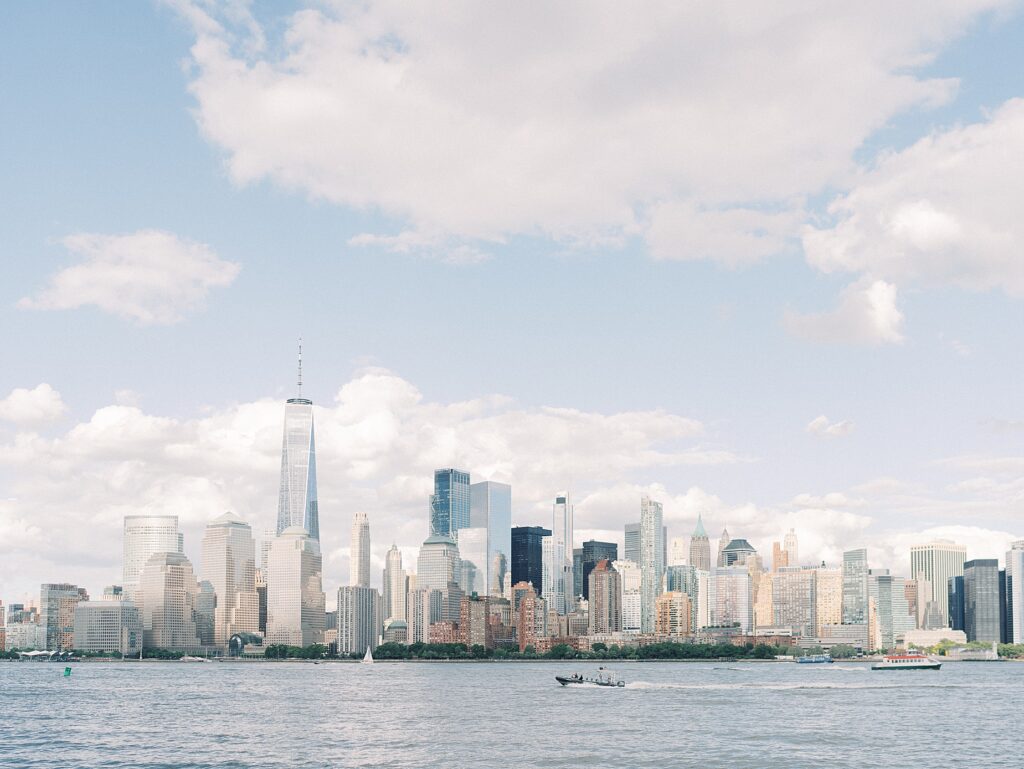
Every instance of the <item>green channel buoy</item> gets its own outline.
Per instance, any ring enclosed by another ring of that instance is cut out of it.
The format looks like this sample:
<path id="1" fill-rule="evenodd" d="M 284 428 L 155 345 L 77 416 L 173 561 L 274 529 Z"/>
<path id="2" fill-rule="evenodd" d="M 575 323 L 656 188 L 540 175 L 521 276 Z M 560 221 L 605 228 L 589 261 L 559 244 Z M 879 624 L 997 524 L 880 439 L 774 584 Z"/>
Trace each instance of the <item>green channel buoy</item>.
<path id="1" fill-rule="evenodd" d="M 70 667 L 65 667 L 64 672 L 64 677 L 69 677 L 71 676 L 72 668 Z"/>

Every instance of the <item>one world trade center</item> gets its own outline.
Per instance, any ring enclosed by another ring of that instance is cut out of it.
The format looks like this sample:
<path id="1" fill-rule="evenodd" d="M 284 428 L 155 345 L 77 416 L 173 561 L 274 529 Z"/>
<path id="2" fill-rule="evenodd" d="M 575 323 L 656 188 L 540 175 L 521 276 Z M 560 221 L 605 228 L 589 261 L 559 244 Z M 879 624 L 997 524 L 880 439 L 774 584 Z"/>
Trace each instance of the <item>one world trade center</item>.
<path id="1" fill-rule="evenodd" d="M 277 532 L 278 536 L 287 528 L 297 526 L 305 529 L 311 539 L 319 541 L 319 529 L 313 412 L 312 400 L 301 397 L 301 342 L 299 352 L 299 397 L 288 399 L 285 407 Z"/>

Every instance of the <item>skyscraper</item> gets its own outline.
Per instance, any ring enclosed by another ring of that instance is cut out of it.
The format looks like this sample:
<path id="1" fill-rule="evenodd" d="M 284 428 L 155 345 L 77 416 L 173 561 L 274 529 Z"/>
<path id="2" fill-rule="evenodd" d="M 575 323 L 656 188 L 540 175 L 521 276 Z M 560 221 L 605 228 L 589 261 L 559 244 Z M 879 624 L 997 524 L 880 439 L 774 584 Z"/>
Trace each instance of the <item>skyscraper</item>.
<path id="1" fill-rule="evenodd" d="M 869 605 L 873 610 L 873 618 L 869 643 L 872 649 L 892 650 L 901 644 L 906 632 L 914 628 L 915 619 L 911 614 L 906 598 L 904 579 L 890 575 L 888 569 L 869 569 L 868 586 Z"/>
<path id="2" fill-rule="evenodd" d="M 642 582 L 640 570 L 636 563 L 628 560 L 614 561 L 612 566 L 620 576 L 621 585 L 622 631 L 628 633 L 641 633 L 641 590 Z"/>
<path id="3" fill-rule="evenodd" d="M 773 543 L 771 570 L 775 572 L 782 568 L 790 565 L 787 552 L 777 541 Z"/>
<path id="4" fill-rule="evenodd" d="M 375 650 L 382 625 L 379 613 L 379 595 L 377 590 L 366 586 L 352 585 L 339 588 L 337 603 L 337 641 L 339 654 L 365 653 L 367 647 Z"/>
<path id="5" fill-rule="evenodd" d="M 183 538 L 178 529 L 178 516 L 125 516 L 123 524 L 123 573 L 122 580 L 123 594 L 126 599 L 132 599 L 137 588 L 142 571 L 151 556 L 158 552 L 183 552 Z"/>
<path id="6" fill-rule="evenodd" d="M 843 577 L 842 624 L 866 624 L 868 620 L 868 579 L 867 550 L 862 548 L 844 552 L 843 559 Z"/>
<path id="7" fill-rule="evenodd" d="M 130 601 L 81 601 L 76 607 L 74 621 L 74 649 L 89 652 L 119 652 L 127 657 L 138 655 L 142 642 L 142 621 L 139 609 Z"/>
<path id="8" fill-rule="evenodd" d="M 303 527 L 295 526 L 286 529 L 275 539 L 270 550 L 267 607 L 267 643 L 306 646 L 322 641 L 325 622 L 325 599 L 322 587 L 322 559 L 318 543 L 310 537 Z"/>
<path id="9" fill-rule="evenodd" d="M 559 494 L 555 499 L 552 510 L 551 576 L 552 582 L 552 594 L 549 598 L 549 609 L 553 609 L 560 615 L 566 614 L 574 608 L 573 585 L 573 506 L 568 494 Z"/>
<path id="10" fill-rule="evenodd" d="M 364 512 L 355 512 L 353 518 L 350 541 L 350 586 L 370 587 L 370 531 L 367 516 Z"/>
<path id="11" fill-rule="evenodd" d="M 950 577 L 963 575 L 963 568 L 967 548 L 947 540 L 938 540 L 925 544 L 911 547 L 911 578 L 926 581 L 930 584 L 930 594 L 926 595 L 926 601 L 935 603 L 943 621 L 947 627 L 949 619 L 948 608 L 948 581 Z"/>
<path id="12" fill-rule="evenodd" d="M 968 641 L 987 642 L 999 642 L 1001 638 L 999 592 L 999 571 L 997 559 L 976 559 L 965 562 L 963 578 L 964 592 L 964 628 Z"/>
<path id="13" fill-rule="evenodd" d="M 816 614 L 817 605 L 815 571 L 801 569 L 797 567 L 781 567 L 772 575 L 773 623 L 776 627 L 790 627 L 794 636 L 813 637 L 818 626 Z"/>
<path id="14" fill-rule="evenodd" d="M 673 636 L 681 636 L 689 634 L 691 630 L 692 609 L 690 598 L 685 592 L 669 591 L 662 594 L 656 599 L 655 633 Z"/>
<path id="15" fill-rule="evenodd" d="M 579 564 L 581 571 L 579 580 L 582 584 L 582 594 L 584 598 L 589 600 L 589 576 L 598 563 L 603 560 L 607 560 L 610 568 L 610 564 L 618 559 L 618 548 L 616 543 L 588 540 L 579 548 L 580 554 Z"/>
<path id="16" fill-rule="evenodd" d="M 697 523 L 693 532 L 690 543 L 690 565 L 698 569 L 705 571 L 710 571 L 712 565 L 711 561 L 710 544 L 709 539 L 703 524 L 701 515 L 699 513 Z"/>
<path id="17" fill-rule="evenodd" d="M 640 521 L 640 551 L 641 593 L 641 630 L 645 633 L 654 632 L 655 616 L 655 602 L 661 591 L 662 577 L 664 573 L 664 551 L 663 540 L 664 534 L 662 505 L 645 495 L 641 498 Z"/>
<path id="18" fill-rule="evenodd" d="M 724 566 L 742 565 L 746 565 L 749 556 L 756 555 L 756 551 L 750 543 L 745 539 L 733 539 L 722 549 L 720 557 Z"/>
<path id="19" fill-rule="evenodd" d="M 486 558 L 484 568 L 484 594 L 497 597 L 503 595 L 505 587 L 511 585 L 510 564 L 512 544 L 511 539 L 511 485 L 492 481 L 484 481 L 470 485 L 470 526 L 474 528 L 483 528 L 486 532 Z"/>
<path id="20" fill-rule="evenodd" d="M 461 569 L 459 551 L 455 541 L 445 535 L 432 535 L 426 539 L 419 550 L 417 566 L 417 589 L 436 589 L 441 591 L 443 596 L 442 621 L 458 621 L 459 601 L 462 593 L 457 582 Z"/>
<path id="21" fill-rule="evenodd" d="M 797 536 L 794 529 L 791 528 L 784 538 L 784 549 L 787 555 L 788 565 L 794 567 L 800 566 Z"/>
<path id="22" fill-rule="evenodd" d="M 716 564 L 720 567 L 726 566 L 724 551 L 731 539 L 727 528 L 724 528 L 718 544 Z"/>
<path id="23" fill-rule="evenodd" d="M 430 534 L 450 537 L 457 541 L 459 530 L 470 526 L 471 499 L 470 494 L 470 476 L 468 472 L 450 468 L 434 470 L 434 492 L 430 498 Z"/>
<path id="24" fill-rule="evenodd" d="M 186 651 L 198 647 L 201 643 L 196 622 L 199 593 L 199 586 L 191 563 L 183 554 L 176 552 L 160 552 L 152 554 L 139 577 L 137 601 L 141 606 L 144 641 L 144 647 Z"/>
<path id="25" fill-rule="evenodd" d="M 821 638 L 824 634 L 822 629 L 824 625 L 837 625 L 842 624 L 843 574 L 841 568 L 816 568 L 815 585 L 815 615 L 816 625 L 815 636 Z"/>
<path id="26" fill-rule="evenodd" d="M 589 570 L 587 591 L 590 596 L 589 602 L 588 633 L 615 633 L 622 631 L 621 592 L 621 576 L 613 569 L 610 560 L 601 559 Z"/>
<path id="27" fill-rule="evenodd" d="M 406 574 L 403 569 L 401 552 L 394 543 L 386 555 L 382 582 L 383 586 L 383 603 L 384 621 L 396 619 L 406 620 Z"/>
<path id="28" fill-rule="evenodd" d="M 687 545 L 684 537 L 672 537 L 669 546 L 669 554 L 666 566 L 678 566 L 687 564 Z"/>
<path id="29" fill-rule="evenodd" d="M 948 592 L 947 605 L 949 617 L 948 626 L 953 630 L 965 631 L 965 611 L 964 580 L 964 576 L 955 576 L 948 579 Z"/>
<path id="30" fill-rule="evenodd" d="M 255 580 L 255 547 L 251 527 L 234 513 L 227 512 L 208 523 L 202 543 L 202 577 L 211 584 L 216 597 L 213 622 L 213 644 L 226 646 L 232 635 L 238 633 L 257 633 L 259 626 L 259 602 Z"/>
<path id="31" fill-rule="evenodd" d="M 753 607 L 750 575 L 746 566 L 733 566 L 713 568 L 709 579 L 709 609 L 711 616 L 711 624 L 718 627 L 737 626 L 742 634 L 748 634 L 753 626 Z"/>
<path id="32" fill-rule="evenodd" d="M 73 648 L 74 638 L 74 619 L 76 607 L 80 601 L 89 601 L 89 596 L 85 589 L 66 583 L 46 583 L 41 585 L 40 608 L 40 625 L 45 628 L 46 646 L 47 650 L 69 650 Z"/>
<path id="33" fill-rule="evenodd" d="M 276 532 L 280 536 L 287 528 L 296 527 L 304 529 L 312 540 L 319 542 L 319 526 L 313 410 L 313 401 L 301 397 L 301 360 L 300 356 L 300 396 L 286 400 L 283 432 L 282 455 L 277 526 Z"/>
<path id="34" fill-rule="evenodd" d="M 624 546 L 623 559 L 639 564 L 640 560 L 640 523 L 632 523 L 624 525 Z"/>
<path id="35" fill-rule="evenodd" d="M 543 587 L 543 575 L 544 565 L 542 547 L 543 537 L 550 536 L 551 531 L 542 527 L 532 526 L 511 528 L 511 580 L 514 585 L 523 582 L 531 583 L 537 594 L 541 595 Z"/>
<path id="36" fill-rule="evenodd" d="M 1011 643 L 1020 644 L 1024 643 L 1024 540 L 1016 540 L 1006 554 L 1005 567 L 1005 609 L 1007 632 L 1006 634 Z"/>

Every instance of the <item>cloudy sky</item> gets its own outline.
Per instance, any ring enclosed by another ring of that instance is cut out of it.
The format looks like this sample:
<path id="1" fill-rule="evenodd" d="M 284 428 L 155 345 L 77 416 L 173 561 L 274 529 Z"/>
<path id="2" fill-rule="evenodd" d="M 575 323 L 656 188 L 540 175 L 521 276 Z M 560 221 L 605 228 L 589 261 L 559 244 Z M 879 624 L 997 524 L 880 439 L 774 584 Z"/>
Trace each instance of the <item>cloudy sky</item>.
<path id="1" fill-rule="evenodd" d="M 392 541 L 411 563 L 425 534 L 432 468 L 453 465 L 512 485 L 515 524 L 547 524 L 553 494 L 568 488 L 576 500 L 577 536 L 619 539 L 645 491 L 664 503 L 670 536 L 688 535 L 699 512 L 714 537 L 725 526 L 763 551 L 794 526 L 805 562 L 836 561 L 844 548 L 867 546 L 871 563 L 907 572 L 909 545 L 940 535 L 966 544 L 969 557 L 999 557 L 1024 530 L 1024 16 L 1021 3 L 981 0 L 838 3 L 408 3 L 107 2 L 21 3 L 0 10 L 10 35 L 1 51 L 0 214 L 0 600 L 37 596 L 40 581 L 72 581 L 98 592 L 121 577 L 121 517 L 144 512 L 179 514 L 194 561 L 205 521 L 231 508 L 262 531 L 275 521 L 283 399 L 295 395 L 295 340 L 304 337 L 305 394 L 315 399 L 325 580 L 329 591 L 347 579 L 350 514 L 370 514 L 376 574 Z"/>

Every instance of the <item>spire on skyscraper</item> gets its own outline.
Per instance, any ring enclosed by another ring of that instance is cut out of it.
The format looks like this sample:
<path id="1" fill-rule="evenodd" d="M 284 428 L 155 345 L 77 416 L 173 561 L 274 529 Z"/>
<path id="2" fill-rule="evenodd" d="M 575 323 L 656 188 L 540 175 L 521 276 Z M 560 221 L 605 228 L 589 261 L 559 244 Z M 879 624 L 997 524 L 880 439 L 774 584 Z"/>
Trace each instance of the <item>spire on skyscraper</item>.
<path id="1" fill-rule="evenodd" d="M 694 537 L 707 537 L 707 534 L 703 524 L 701 514 L 698 514 L 698 520 L 694 531 L 692 535 Z"/>

